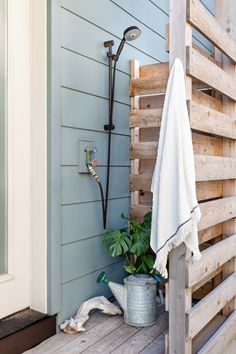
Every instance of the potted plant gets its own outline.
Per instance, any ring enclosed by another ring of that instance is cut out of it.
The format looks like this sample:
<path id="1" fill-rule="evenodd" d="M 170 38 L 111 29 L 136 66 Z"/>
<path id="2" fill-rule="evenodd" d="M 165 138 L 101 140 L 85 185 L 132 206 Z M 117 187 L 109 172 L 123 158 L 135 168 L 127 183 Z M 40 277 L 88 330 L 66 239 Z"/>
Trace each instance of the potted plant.
<path id="1" fill-rule="evenodd" d="M 156 275 L 153 270 L 154 258 L 150 253 L 150 246 L 149 248 L 151 225 L 151 213 L 147 213 L 144 218 L 142 223 L 138 223 L 132 219 L 128 219 L 128 227 L 121 229 L 108 229 L 103 236 L 103 244 L 107 253 L 114 257 L 122 257 L 125 261 L 124 269 L 131 275 L 124 279 L 124 286 L 120 284 L 115 283 L 108 280 L 104 272 L 99 275 L 97 282 L 108 284 L 113 293 L 124 312 L 124 321 L 128 324 L 135 326 L 148 326 L 154 324 L 157 318 L 157 282 Z"/>
<path id="2" fill-rule="evenodd" d="M 126 263 L 124 267 L 127 273 L 134 274 L 147 274 L 151 272 L 153 268 L 154 262 L 154 257 L 149 253 L 150 248 L 151 216 L 151 211 L 145 215 L 142 223 L 138 223 L 133 219 L 128 219 L 122 213 L 121 217 L 127 219 L 128 223 L 128 227 L 120 229 L 108 229 L 105 233 L 103 237 L 103 244 L 106 251 L 109 254 L 113 257 L 123 257 Z"/>

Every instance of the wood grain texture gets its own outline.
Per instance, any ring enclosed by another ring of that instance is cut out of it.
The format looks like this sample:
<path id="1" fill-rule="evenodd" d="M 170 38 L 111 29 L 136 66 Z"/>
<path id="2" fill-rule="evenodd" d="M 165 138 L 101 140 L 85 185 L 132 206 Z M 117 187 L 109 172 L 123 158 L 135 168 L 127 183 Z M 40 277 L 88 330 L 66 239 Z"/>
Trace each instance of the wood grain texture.
<path id="1" fill-rule="evenodd" d="M 197 262 L 192 261 L 191 259 L 187 261 L 187 276 L 186 283 L 188 287 L 191 287 L 212 273 L 221 266 L 233 257 L 236 251 L 236 235 L 233 235 L 217 243 L 203 251 L 202 252 L 202 258 Z"/>
<path id="2" fill-rule="evenodd" d="M 187 3 L 188 4 L 187 9 L 187 21 L 203 34 L 220 49 L 227 55 L 236 63 L 236 44 L 233 39 L 231 35 L 223 29 L 219 22 L 203 5 L 199 0 L 188 0 Z"/>
<path id="3" fill-rule="evenodd" d="M 227 1 L 227 5 L 224 1 L 220 0 L 216 2 L 216 17 L 222 27 L 225 31 L 229 32 L 234 40 L 234 44 L 236 47 L 236 22 L 235 15 L 236 6 L 235 1 L 231 0 Z M 225 138 L 223 141 L 223 155 L 232 157 L 236 158 L 236 141 L 229 139 Z M 233 101 L 225 97 L 223 100 L 223 112 L 228 115 L 230 119 L 235 120 L 236 110 L 236 102 Z M 235 59 L 233 63 L 228 57 L 224 56 L 223 55 L 222 60 L 224 70 L 229 74 L 234 81 L 236 80 L 236 70 Z M 229 181 L 224 181 L 223 186 L 223 192 L 224 196 L 236 195 L 236 180 L 231 180 Z M 224 238 L 236 232 L 236 219 L 234 218 L 223 224 L 223 232 Z M 231 273 L 236 271 L 236 257 L 235 257 L 223 267 L 223 278 L 227 278 Z M 228 315 L 236 309 L 236 296 L 232 300 L 227 303 L 223 310 L 223 314 Z"/>
<path id="4" fill-rule="evenodd" d="M 202 182 L 197 182 L 196 185 L 197 197 L 198 201 L 202 201 L 208 199 L 218 198 L 222 196 L 222 181 L 206 181 Z M 143 174 L 133 175 L 131 174 L 129 178 L 129 187 L 130 191 L 150 191 L 151 187 L 152 175 L 150 174 Z"/>
<path id="5" fill-rule="evenodd" d="M 218 330 L 213 333 L 211 337 L 207 342 L 198 352 L 198 354 L 219 354 L 224 352 L 231 341 L 235 338 L 236 334 L 236 311 L 233 311 L 227 319 L 222 324 Z"/>
<path id="6" fill-rule="evenodd" d="M 208 228 L 202 230 L 198 232 L 199 240 L 199 244 L 201 244 L 205 242 L 207 242 L 221 235 L 222 235 L 223 230 L 222 223 L 219 223 L 219 224 L 212 226 Z"/>
<path id="7" fill-rule="evenodd" d="M 236 178 L 236 158 L 221 157 L 215 156 L 211 156 L 195 155 L 195 169 L 196 181 L 222 180 L 232 179 Z"/>
<path id="8" fill-rule="evenodd" d="M 222 140 L 219 136 L 218 138 L 199 134 L 193 132 L 192 137 L 193 147 L 194 153 L 198 155 L 202 155 L 202 158 L 196 156 L 197 163 L 205 161 L 203 155 L 210 155 L 205 158 L 206 159 L 216 156 L 222 156 Z M 149 142 L 144 142 L 132 143 L 131 141 L 130 148 L 130 160 L 137 159 L 156 159 L 157 153 L 158 143 L 153 141 Z M 208 164 L 208 161 L 204 162 Z M 214 179 L 220 179 L 219 177 Z M 220 160 L 217 161 L 220 163 Z M 204 167 L 207 168 L 207 166 Z M 197 169 L 198 165 L 196 168 Z"/>
<path id="9" fill-rule="evenodd" d="M 129 127 L 132 128 L 136 127 L 143 128 L 155 128 L 153 127 L 159 128 L 160 126 L 161 119 L 162 113 L 162 108 L 158 108 L 154 109 L 149 109 L 132 111 L 130 112 L 129 123 Z"/>
<path id="10" fill-rule="evenodd" d="M 223 107 L 222 102 L 221 100 L 214 97 L 208 94 L 203 91 L 195 90 L 193 90 L 192 95 L 193 101 L 210 108 L 217 111 L 222 112 Z"/>
<path id="11" fill-rule="evenodd" d="M 218 315 L 213 318 L 202 331 L 199 332 L 193 340 L 193 354 L 199 353 L 199 352 L 201 349 L 208 341 L 220 327 L 222 325 L 226 318 L 223 316 L 218 314 Z"/>
<path id="12" fill-rule="evenodd" d="M 236 273 L 234 273 L 231 275 L 219 285 L 209 294 L 194 306 L 191 310 L 187 312 L 187 318 L 188 326 L 187 337 L 193 338 L 226 304 L 226 303 L 232 299 L 236 292 Z M 236 333 L 236 330 L 233 332 Z"/>
<path id="13" fill-rule="evenodd" d="M 232 99 L 236 101 L 236 84 L 232 77 L 227 73 L 198 52 L 194 49 L 190 47 L 187 47 L 187 73 L 193 77 L 201 81 L 204 80 L 205 83 Z"/>
<path id="14" fill-rule="evenodd" d="M 142 78 L 151 78 L 155 77 L 159 78 L 159 76 L 163 76 L 168 77 L 169 71 L 169 62 L 165 62 L 167 63 L 159 63 L 155 64 L 143 65 L 140 66 L 139 77 Z"/>
<path id="15" fill-rule="evenodd" d="M 197 130 L 208 133 L 230 138 L 232 139 L 236 139 L 236 120 L 231 118 L 225 114 L 221 113 L 202 104 L 200 104 L 194 101 L 190 101 L 192 102 L 188 102 L 190 121 L 191 128 Z"/>
<path id="16" fill-rule="evenodd" d="M 115 354 L 127 354 L 136 353 L 140 351 L 140 349 L 142 349 L 149 344 L 160 335 L 163 331 L 167 329 L 168 325 L 168 317 L 167 313 L 163 313 L 158 319 L 154 327 L 146 327 L 141 330 L 131 337 L 129 341 L 127 341 L 115 350 L 112 352 Z"/>
<path id="17" fill-rule="evenodd" d="M 155 77 L 149 78 L 131 79 L 130 82 L 130 96 L 149 95 L 147 94 L 165 93 L 167 84 L 168 76 L 163 74 L 163 75 L 157 78 Z"/>
<path id="18" fill-rule="evenodd" d="M 231 196 L 233 197 L 227 197 L 207 202 L 201 203 L 200 206 L 202 216 L 199 223 L 198 224 L 198 230 L 202 230 L 207 228 L 235 217 L 236 215 L 236 196 Z"/>

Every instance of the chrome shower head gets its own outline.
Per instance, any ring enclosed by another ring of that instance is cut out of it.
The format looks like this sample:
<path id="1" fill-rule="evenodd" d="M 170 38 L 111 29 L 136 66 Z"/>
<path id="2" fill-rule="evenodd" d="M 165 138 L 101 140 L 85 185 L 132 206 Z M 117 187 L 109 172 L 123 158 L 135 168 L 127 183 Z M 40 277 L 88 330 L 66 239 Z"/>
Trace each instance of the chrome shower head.
<path id="1" fill-rule="evenodd" d="M 137 39 L 141 34 L 141 30 L 136 26 L 132 26 L 130 27 L 129 27 L 125 30 L 123 34 L 123 38 L 127 41 L 132 41 Z"/>

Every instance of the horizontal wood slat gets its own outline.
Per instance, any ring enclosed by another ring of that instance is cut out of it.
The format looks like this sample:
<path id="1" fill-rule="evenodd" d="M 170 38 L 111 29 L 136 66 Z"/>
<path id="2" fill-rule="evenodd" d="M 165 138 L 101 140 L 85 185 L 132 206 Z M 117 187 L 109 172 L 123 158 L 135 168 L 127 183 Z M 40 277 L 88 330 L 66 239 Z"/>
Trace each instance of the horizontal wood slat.
<path id="1" fill-rule="evenodd" d="M 164 76 L 168 76 L 169 72 L 169 62 L 164 62 L 166 63 L 161 63 L 149 64 L 140 66 L 139 71 L 139 78 L 146 78 Z"/>
<path id="2" fill-rule="evenodd" d="M 222 181 L 206 181 L 204 182 L 197 182 L 196 187 L 198 200 L 204 200 L 209 199 L 218 198 L 222 196 Z M 136 191 L 150 191 L 151 187 L 152 174 L 134 174 L 130 175 L 129 182 L 130 192 Z"/>
<path id="3" fill-rule="evenodd" d="M 196 291 L 203 286 L 208 282 L 212 280 L 215 276 L 221 273 L 223 269 L 223 267 L 220 267 L 218 268 L 213 272 L 209 275 L 203 279 L 198 283 L 194 285 L 191 289 L 192 293 Z"/>
<path id="4" fill-rule="evenodd" d="M 197 156 L 202 155 L 213 155 L 208 157 L 221 156 L 223 151 L 222 146 L 222 138 L 218 137 L 219 138 L 202 135 L 193 132 L 192 136 L 193 148 L 194 152 Z M 137 159 L 156 159 L 157 153 L 157 149 L 158 143 L 153 141 L 151 142 L 147 142 L 131 143 L 130 148 L 130 160 Z M 200 163 L 201 160 L 198 159 Z"/>
<path id="5" fill-rule="evenodd" d="M 204 35 L 235 62 L 236 62 L 236 43 L 231 37 L 221 26 L 219 22 L 215 18 L 204 6 L 199 0 L 188 0 L 187 3 L 188 4 L 187 9 L 187 21 L 195 27 L 199 31 Z"/>
<path id="6" fill-rule="evenodd" d="M 209 199 L 218 198 L 222 197 L 223 192 L 223 188 L 222 181 L 204 181 L 202 182 L 198 182 L 196 183 L 196 187 L 197 197 L 198 201 L 201 201 Z"/>
<path id="7" fill-rule="evenodd" d="M 131 143 L 130 148 L 130 158 L 131 160 L 136 159 L 156 159 L 157 151 L 157 143 L 155 142 L 142 142 L 137 143 Z"/>
<path id="8" fill-rule="evenodd" d="M 219 99 L 212 96 L 211 96 L 203 91 L 195 90 L 193 90 L 192 95 L 192 97 L 193 101 L 217 111 L 222 112 L 223 108 L 222 101 Z"/>
<path id="9" fill-rule="evenodd" d="M 233 337 L 234 338 L 235 338 L 236 332 L 236 311 L 233 311 L 220 327 L 212 336 L 204 346 L 198 352 L 198 354 L 217 354 L 224 353 L 225 350 L 229 344 Z"/>
<path id="10" fill-rule="evenodd" d="M 130 214 L 129 212 L 130 217 L 135 219 L 135 220 L 139 222 L 143 220 L 144 215 L 148 212 L 151 211 L 151 207 L 149 206 L 139 206 L 131 205 L 130 210 Z"/>
<path id="11" fill-rule="evenodd" d="M 187 324 L 188 328 L 187 333 L 187 337 L 193 338 L 197 334 L 227 303 L 229 301 L 233 298 L 236 293 L 236 273 L 234 273 L 231 275 L 219 285 L 209 294 L 199 302 L 186 314 L 187 318 Z"/>
<path id="12" fill-rule="evenodd" d="M 192 129 L 233 139 L 236 139 L 236 120 L 232 119 L 226 115 L 216 110 L 194 101 L 188 101 L 189 114 L 190 118 L 190 125 Z M 132 128 L 136 127 L 143 128 L 159 128 L 161 123 L 162 109 L 161 108 L 157 109 L 146 109 L 138 111 L 132 111 L 130 114 L 129 127 Z"/>
<path id="13" fill-rule="evenodd" d="M 198 224 L 198 229 L 199 231 L 228 220 L 236 216 L 236 197 L 227 197 L 203 203 L 200 204 L 200 207 L 202 215 L 200 222 Z M 131 206 L 130 213 L 136 218 L 142 219 L 143 215 L 147 212 L 151 210 L 151 206 Z"/>
<path id="14" fill-rule="evenodd" d="M 200 205 L 202 216 L 199 223 L 198 224 L 198 229 L 199 231 L 228 220 L 236 216 L 236 197 L 234 196 L 232 197 L 228 197 L 202 203 Z"/>
<path id="15" fill-rule="evenodd" d="M 236 178 L 236 158 L 232 158 L 224 157 L 213 156 L 195 155 L 195 167 L 196 181 L 224 180 Z"/>
<path id="16" fill-rule="evenodd" d="M 229 260 L 235 255 L 236 251 L 236 234 L 235 234 L 217 243 L 201 252 L 203 257 L 197 262 L 191 259 L 186 262 L 187 272 L 186 287 L 192 287 L 206 277 L 212 273 L 221 266 Z"/>
<path id="17" fill-rule="evenodd" d="M 187 58 L 186 62 L 187 68 L 187 74 L 188 74 L 197 79 L 204 82 L 213 88 L 219 91 L 234 100 L 236 100 L 236 83 L 232 76 L 227 73 L 220 68 L 198 52 L 194 49 L 190 47 L 186 47 L 187 51 Z"/>
<path id="18" fill-rule="evenodd" d="M 198 103 L 193 101 L 189 101 L 188 104 L 191 128 L 197 130 L 233 139 L 236 139 L 236 120 L 233 119 L 222 113 Z"/>
<path id="19" fill-rule="evenodd" d="M 219 314 L 212 319 L 202 331 L 200 331 L 198 335 L 193 339 L 192 344 L 192 353 L 197 354 L 195 353 L 199 354 L 201 349 L 207 342 L 211 337 L 220 327 L 222 325 L 226 318 L 226 316 L 221 316 L 223 315 Z M 217 354 L 215 353 L 210 353 L 213 354 Z M 220 352 L 221 354 L 223 353 L 221 352 Z"/>
<path id="20" fill-rule="evenodd" d="M 162 113 L 162 108 L 156 109 L 148 109 L 136 111 L 132 111 L 130 112 L 129 125 L 130 128 L 136 128 L 134 127 L 143 128 L 159 128 L 160 126 L 161 119 Z"/>
<path id="21" fill-rule="evenodd" d="M 142 109 L 150 109 L 161 108 L 163 107 L 165 95 L 163 94 L 161 95 L 141 96 L 139 98 L 139 108 Z"/>
<path id="22" fill-rule="evenodd" d="M 203 230 L 200 230 L 198 234 L 199 242 L 199 244 L 201 244 L 205 242 L 207 242 L 223 234 L 223 228 L 222 223 L 218 223 L 220 224 L 215 225 Z"/>
<path id="23" fill-rule="evenodd" d="M 158 77 L 151 78 L 147 78 L 131 79 L 130 82 L 130 95 L 131 97 L 135 96 L 152 94 L 159 93 L 165 93 L 167 85 L 168 75 L 169 74 L 165 74 Z"/>

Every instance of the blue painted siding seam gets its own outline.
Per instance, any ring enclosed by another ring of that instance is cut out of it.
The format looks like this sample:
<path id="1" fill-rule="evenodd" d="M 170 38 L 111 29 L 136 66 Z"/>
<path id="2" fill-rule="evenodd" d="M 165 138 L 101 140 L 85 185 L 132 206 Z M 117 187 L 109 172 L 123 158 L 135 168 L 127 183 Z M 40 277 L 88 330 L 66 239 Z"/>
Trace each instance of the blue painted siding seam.
<path id="1" fill-rule="evenodd" d="M 64 285 L 77 280 L 81 278 L 85 277 L 91 274 L 93 274 L 102 270 L 105 268 L 108 268 L 122 263 L 122 261 L 114 261 L 114 263 L 109 263 L 111 264 L 106 265 L 95 270 L 87 273 L 85 273 L 75 278 L 70 279 L 61 283 L 63 285 Z"/>
<path id="2" fill-rule="evenodd" d="M 167 13 L 155 3 L 151 0 L 149 0 L 150 3 L 156 7 L 161 11 L 168 17 L 169 17 L 169 14 Z"/>
<path id="3" fill-rule="evenodd" d="M 92 235 L 85 237 L 80 238 L 80 239 L 67 242 L 63 242 L 62 241 L 61 246 L 64 246 L 80 242 L 80 241 L 84 241 L 92 239 L 99 237 L 102 237 L 103 236 L 103 232 L 102 234 L 98 234 Z"/>
<path id="4" fill-rule="evenodd" d="M 61 8 L 78 17 L 84 20 L 100 29 L 116 38 L 120 40 L 121 40 L 121 38 L 113 33 L 109 32 L 111 31 L 106 30 L 98 25 L 87 19 L 81 16 L 67 8 L 63 6 L 61 6 Z M 128 45 L 133 48 L 144 54 L 150 58 L 160 63 L 163 62 L 149 54 L 137 47 L 129 43 L 126 43 L 126 45 Z"/>
<path id="5" fill-rule="evenodd" d="M 111 164 L 111 167 L 120 168 L 125 168 L 129 167 L 130 169 L 131 165 L 122 164 L 116 165 L 118 164 Z M 61 164 L 61 167 L 78 167 L 78 164 Z M 101 167 L 103 168 L 107 167 L 107 165 L 101 164 L 97 164 L 97 167 Z"/>
<path id="6" fill-rule="evenodd" d="M 99 98 L 104 99 L 108 101 L 108 98 L 107 97 L 95 94 L 93 94 L 93 93 L 81 90 L 71 87 L 63 85 L 59 86 L 64 89 L 71 90 L 75 92 L 83 93 L 84 94 Z M 127 103 L 116 100 L 113 101 L 116 103 L 122 104 L 128 107 L 131 107 L 131 105 Z"/>
<path id="7" fill-rule="evenodd" d="M 61 124 L 62 129 L 63 128 L 70 129 L 74 129 L 84 131 L 86 131 L 98 133 L 109 134 L 106 131 L 102 130 L 87 128 L 83 128 L 70 125 L 67 125 Z M 129 137 L 130 139 L 130 134 L 127 134 L 114 132 L 114 133 L 111 134 L 114 136 L 118 136 Z"/>
<path id="8" fill-rule="evenodd" d="M 97 200 L 92 200 L 79 202 L 67 203 L 63 203 L 62 202 L 61 207 L 71 206 L 74 205 L 78 205 L 90 203 L 101 202 L 101 199 L 95 199 Z M 130 199 L 130 196 L 129 195 L 125 195 L 120 197 L 109 198 L 109 201 L 116 200 L 126 199 Z"/>
<path id="9" fill-rule="evenodd" d="M 103 62 L 93 58 L 81 53 L 69 48 L 62 46 L 61 47 L 61 48 L 69 52 L 83 57 L 87 59 L 98 63 L 99 64 L 103 65 L 107 67 L 109 66 L 107 64 Z M 130 74 L 124 71 L 119 69 L 120 68 L 117 68 L 117 72 L 119 72 L 123 73 L 123 74 L 128 76 L 129 78 L 131 77 Z"/>
<path id="10" fill-rule="evenodd" d="M 165 37 L 150 27 L 145 23 L 135 16 L 129 12 L 121 6 L 117 4 L 114 0 L 110 0 L 114 5 L 118 7 L 125 12 L 130 16 L 140 23 L 145 27 L 152 31 L 154 33 L 161 38 L 165 40 Z"/>

